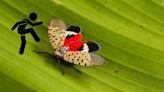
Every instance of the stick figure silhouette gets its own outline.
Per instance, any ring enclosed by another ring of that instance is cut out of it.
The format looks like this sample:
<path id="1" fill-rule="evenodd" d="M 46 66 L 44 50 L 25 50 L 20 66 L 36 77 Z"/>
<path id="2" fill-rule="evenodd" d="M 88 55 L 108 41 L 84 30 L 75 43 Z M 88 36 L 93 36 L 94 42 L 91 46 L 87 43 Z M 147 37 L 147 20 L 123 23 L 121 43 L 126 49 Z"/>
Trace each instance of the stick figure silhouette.
<path id="1" fill-rule="evenodd" d="M 29 24 L 32 26 L 34 26 L 42 24 L 42 22 L 39 22 L 33 23 L 29 20 L 35 21 L 37 18 L 37 14 L 35 13 L 30 13 L 29 18 L 31 20 L 26 19 L 22 19 L 24 20 L 18 22 L 13 26 L 11 30 L 14 30 L 18 25 L 18 33 L 20 34 L 21 38 L 21 43 L 22 41 L 19 52 L 21 54 L 25 53 L 24 52 L 24 50 L 26 42 L 25 34 L 30 33 L 31 33 L 31 34 L 37 43 L 38 42 L 41 40 L 39 38 L 33 29 L 34 28 L 25 29 L 28 23 Z"/>

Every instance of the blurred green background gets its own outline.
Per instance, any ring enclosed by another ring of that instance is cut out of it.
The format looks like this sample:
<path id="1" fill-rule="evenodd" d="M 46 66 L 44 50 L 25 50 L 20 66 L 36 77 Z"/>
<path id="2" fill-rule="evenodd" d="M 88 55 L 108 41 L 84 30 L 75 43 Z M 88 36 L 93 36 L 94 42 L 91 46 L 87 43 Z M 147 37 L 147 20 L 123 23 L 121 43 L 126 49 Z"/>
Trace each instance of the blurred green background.
<path id="1" fill-rule="evenodd" d="M 0 92 L 35 92 L 33 91 L 42 92 L 66 92 L 70 91 L 73 92 L 164 92 L 164 21 L 164 0 L 0 0 L 0 71 Z M 54 18 L 58 18 L 64 20 L 68 24 L 74 24 L 82 27 L 84 39 L 98 42 L 101 46 L 101 49 L 98 53 L 106 59 L 107 64 L 95 67 L 85 67 L 77 65 L 75 67 L 83 73 L 78 73 L 71 67 L 64 66 L 65 73 L 64 77 L 61 73 L 56 59 L 50 56 L 36 53 L 32 50 L 43 51 L 47 51 L 51 52 L 53 51 L 50 45 L 47 35 L 47 28 L 49 20 Z M 37 21 L 43 21 L 44 24 L 34 27 L 35 31 L 39 36 L 41 40 L 39 43 L 36 43 L 30 34 L 26 35 L 27 42 L 24 55 L 19 55 L 19 48 L 21 43 L 19 33 L 18 35 L 17 30 L 11 31 L 12 26 L 18 21 L 28 17 L 31 12 L 35 12 L 39 15 Z"/>

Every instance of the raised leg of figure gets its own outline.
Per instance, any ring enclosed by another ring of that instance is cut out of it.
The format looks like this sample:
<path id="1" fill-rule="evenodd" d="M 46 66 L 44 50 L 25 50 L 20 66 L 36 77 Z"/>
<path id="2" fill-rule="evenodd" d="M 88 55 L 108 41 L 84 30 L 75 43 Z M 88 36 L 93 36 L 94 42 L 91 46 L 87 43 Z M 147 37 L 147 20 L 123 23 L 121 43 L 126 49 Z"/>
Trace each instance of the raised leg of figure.
<path id="1" fill-rule="evenodd" d="M 27 33 L 31 33 L 35 40 L 35 41 L 39 42 L 40 40 L 40 39 L 37 35 L 33 29 L 34 28 L 30 28 L 25 30 Z"/>
<path id="2" fill-rule="evenodd" d="M 24 52 L 24 50 L 26 42 L 25 36 L 21 36 L 21 44 L 19 52 L 21 54 L 25 53 Z"/>

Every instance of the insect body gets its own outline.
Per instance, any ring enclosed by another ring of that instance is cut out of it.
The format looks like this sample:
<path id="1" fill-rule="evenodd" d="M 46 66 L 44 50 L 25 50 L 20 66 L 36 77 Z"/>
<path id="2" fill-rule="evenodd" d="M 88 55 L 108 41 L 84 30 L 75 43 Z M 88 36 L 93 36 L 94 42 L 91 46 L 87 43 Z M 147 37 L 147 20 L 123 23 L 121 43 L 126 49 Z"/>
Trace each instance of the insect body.
<path id="1" fill-rule="evenodd" d="M 50 21 L 48 28 L 48 35 L 51 45 L 55 49 L 54 55 L 57 56 L 58 59 L 62 59 L 67 62 L 81 65 L 90 66 L 97 65 L 101 65 L 105 63 L 105 60 L 100 56 L 95 53 L 95 51 L 99 50 L 99 45 L 97 43 L 89 41 L 83 41 L 82 39 L 81 30 L 79 26 L 76 26 L 72 25 L 67 27 L 65 23 L 62 20 L 54 19 Z"/>

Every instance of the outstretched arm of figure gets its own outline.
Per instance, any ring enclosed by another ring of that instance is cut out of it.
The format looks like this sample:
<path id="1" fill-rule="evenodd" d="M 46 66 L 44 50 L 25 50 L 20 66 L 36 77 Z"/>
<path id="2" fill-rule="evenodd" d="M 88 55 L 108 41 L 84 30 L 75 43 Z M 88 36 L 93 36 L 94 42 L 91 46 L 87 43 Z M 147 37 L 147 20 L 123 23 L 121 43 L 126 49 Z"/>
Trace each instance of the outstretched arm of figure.
<path id="1" fill-rule="evenodd" d="M 34 25 L 39 25 L 43 23 L 44 22 L 36 22 L 38 23 L 34 23 Z"/>
<path id="2" fill-rule="evenodd" d="M 14 30 L 19 24 L 26 23 L 26 21 L 19 21 L 21 22 L 17 22 L 11 29 L 12 30 Z"/>
<path id="3" fill-rule="evenodd" d="M 42 24 L 42 22 L 33 23 L 26 19 L 25 20 L 32 26 L 34 26 Z"/>

